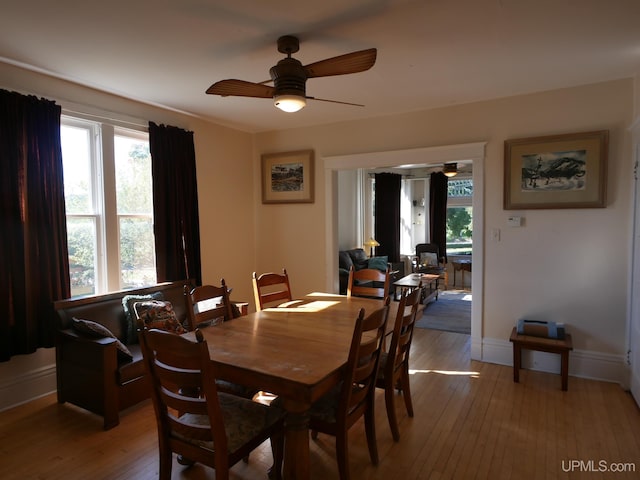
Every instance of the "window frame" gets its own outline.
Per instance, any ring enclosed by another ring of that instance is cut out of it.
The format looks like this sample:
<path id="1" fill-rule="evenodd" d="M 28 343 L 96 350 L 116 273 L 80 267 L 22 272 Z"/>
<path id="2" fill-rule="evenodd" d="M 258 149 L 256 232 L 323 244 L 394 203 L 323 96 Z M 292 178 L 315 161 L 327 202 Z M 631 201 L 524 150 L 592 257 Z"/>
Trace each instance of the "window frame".
<path id="1" fill-rule="evenodd" d="M 453 182 L 457 180 L 467 180 L 471 181 L 471 190 L 470 195 L 464 196 L 447 196 L 447 214 L 450 207 L 451 208 L 471 208 L 471 212 L 472 218 L 471 227 L 473 227 L 473 178 L 469 174 L 464 176 L 455 176 L 457 177 L 448 181 Z M 447 256 L 468 255 L 465 253 L 453 252 L 449 250 L 451 245 L 448 241 L 446 246 L 447 250 Z M 472 249 L 473 241 L 473 235 L 470 239 L 471 246 L 468 248 Z"/>
<path id="2" fill-rule="evenodd" d="M 141 213 L 119 215 L 117 208 L 115 150 L 115 136 L 124 136 L 148 142 L 148 130 L 143 127 L 125 127 L 110 123 L 106 120 L 89 118 L 79 115 L 63 112 L 61 119 L 61 128 L 67 126 L 87 129 L 90 133 L 89 151 L 90 157 L 91 205 L 92 213 L 65 213 L 67 218 L 88 218 L 94 221 L 96 236 L 95 241 L 94 290 L 91 296 L 126 289 L 122 281 L 121 263 L 120 218 L 150 218 L 153 226 L 153 211 L 148 215 Z M 84 294 L 75 294 L 74 298 Z M 155 250 L 152 257 L 155 259 Z"/>

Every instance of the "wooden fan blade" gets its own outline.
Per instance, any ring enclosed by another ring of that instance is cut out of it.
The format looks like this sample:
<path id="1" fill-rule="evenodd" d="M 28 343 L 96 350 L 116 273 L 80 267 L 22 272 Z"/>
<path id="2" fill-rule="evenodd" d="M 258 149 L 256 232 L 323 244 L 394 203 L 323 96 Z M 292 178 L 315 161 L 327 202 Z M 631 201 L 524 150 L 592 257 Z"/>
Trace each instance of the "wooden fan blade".
<path id="1" fill-rule="evenodd" d="M 356 73 L 368 70 L 375 64 L 377 53 L 377 49 L 373 48 L 365 50 L 350 53 L 327 59 L 310 64 L 304 67 L 306 73 L 308 78 L 331 76 Z"/>
<path id="2" fill-rule="evenodd" d="M 214 94 L 224 96 L 238 96 L 262 98 L 272 98 L 274 94 L 274 87 L 236 79 L 229 79 L 216 82 L 206 90 L 206 94 Z"/>
<path id="3" fill-rule="evenodd" d="M 319 101 L 348 105 L 355 106 L 364 107 L 364 105 L 360 104 L 353 103 L 340 101 L 324 99 L 308 96 L 305 98 L 309 99 Z"/>

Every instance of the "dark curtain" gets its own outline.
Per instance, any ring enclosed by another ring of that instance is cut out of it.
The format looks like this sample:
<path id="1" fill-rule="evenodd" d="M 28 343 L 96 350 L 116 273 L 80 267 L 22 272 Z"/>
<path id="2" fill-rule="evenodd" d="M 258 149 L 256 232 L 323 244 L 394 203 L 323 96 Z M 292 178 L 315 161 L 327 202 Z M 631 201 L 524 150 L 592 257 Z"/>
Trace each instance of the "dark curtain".
<path id="1" fill-rule="evenodd" d="M 430 211 L 430 242 L 435 244 L 439 247 L 440 256 L 444 258 L 445 263 L 447 262 L 446 243 L 447 200 L 448 196 L 448 177 L 441 172 L 433 172 L 430 178 L 430 201 L 429 205 Z"/>
<path id="2" fill-rule="evenodd" d="M 157 276 L 159 282 L 187 279 L 194 279 L 197 285 L 201 285 L 201 257 L 195 155 L 193 132 L 186 131 L 177 127 L 160 125 L 149 122 L 149 139 L 152 162 L 154 219 Z"/>
<path id="3" fill-rule="evenodd" d="M 61 107 L 50 101 L 0 89 L 0 185 L 2 226 L 0 230 L 0 253 L 2 260 L 0 277 L 0 361 L 8 361 L 12 355 L 34 353 L 39 347 L 53 347 L 56 322 L 52 301 L 70 297 L 70 291 L 60 126 Z"/>
<path id="4" fill-rule="evenodd" d="M 400 262 L 400 236 L 401 214 L 400 210 L 401 188 L 401 175 L 390 173 L 380 173 L 375 175 L 375 190 L 374 211 L 375 219 L 374 238 L 381 244 L 376 249 L 376 255 L 381 256 L 388 256 L 388 262 Z"/>

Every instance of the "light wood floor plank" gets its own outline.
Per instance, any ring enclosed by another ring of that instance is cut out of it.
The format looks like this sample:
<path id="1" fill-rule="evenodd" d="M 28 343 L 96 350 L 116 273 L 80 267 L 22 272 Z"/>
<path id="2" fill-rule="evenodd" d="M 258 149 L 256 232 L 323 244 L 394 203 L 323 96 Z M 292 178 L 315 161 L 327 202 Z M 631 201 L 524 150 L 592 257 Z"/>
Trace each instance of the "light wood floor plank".
<path id="1" fill-rule="evenodd" d="M 559 375 L 522 370 L 520 384 L 513 384 L 511 367 L 470 361 L 470 336 L 417 328 L 412 349 L 412 388 L 415 418 L 408 418 L 401 395 L 395 397 L 401 437 L 400 442 L 394 442 L 389 429 L 382 391 L 376 397 L 376 425 L 380 462 L 377 467 L 370 464 L 363 424 L 357 424 L 350 433 L 350 471 L 353 480 L 412 480 L 417 479 L 442 480 L 635 479 L 640 478 L 640 412 L 631 396 L 617 385 L 571 377 L 568 392 L 561 392 Z M 104 432 L 100 418 L 72 405 L 57 405 L 54 394 L 0 413 L 0 477 L 4 480 L 32 479 L 45 480 L 71 479 L 148 480 L 157 478 L 158 467 L 157 442 L 152 404 L 147 401 L 124 412 L 119 427 Z M 320 435 L 317 441 L 311 440 L 312 479 L 319 480 L 337 478 L 334 438 Z M 251 455 L 249 463 L 239 463 L 231 470 L 233 480 L 266 479 L 266 472 L 271 463 L 270 445 L 266 443 Z M 632 464 L 636 472 L 615 473 L 564 471 L 573 459 L 586 467 L 591 460 L 597 468 L 600 462 Z M 215 472 L 201 465 L 186 469 L 174 462 L 173 479 L 190 480 L 215 479 Z"/>

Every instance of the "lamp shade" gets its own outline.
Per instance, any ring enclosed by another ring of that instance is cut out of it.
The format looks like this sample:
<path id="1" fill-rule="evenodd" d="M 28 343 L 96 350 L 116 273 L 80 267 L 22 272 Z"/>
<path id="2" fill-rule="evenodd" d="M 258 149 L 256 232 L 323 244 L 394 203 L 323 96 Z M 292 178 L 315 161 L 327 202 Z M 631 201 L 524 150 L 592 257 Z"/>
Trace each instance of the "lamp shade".
<path id="1" fill-rule="evenodd" d="M 294 95 L 290 94 L 282 94 L 274 97 L 274 105 L 281 110 L 287 112 L 291 113 L 296 112 L 300 110 L 306 106 L 306 98 L 303 96 Z"/>
<path id="2" fill-rule="evenodd" d="M 371 247 L 375 247 L 380 246 L 379 242 L 377 241 L 372 237 L 370 237 L 370 239 L 364 242 L 364 246 L 371 248 Z"/>
<path id="3" fill-rule="evenodd" d="M 366 241 L 364 242 L 364 246 L 369 248 L 370 250 L 370 256 L 373 257 L 374 252 L 374 248 L 380 246 L 379 242 L 377 241 L 372 237 L 371 237 Z"/>
<path id="4" fill-rule="evenodd" d="M 451 163 L 447 164 L 444 164 L 443 169 L 443 173 L 448 177 L 452 177 L 457 175 L 457 163 Z"/>

